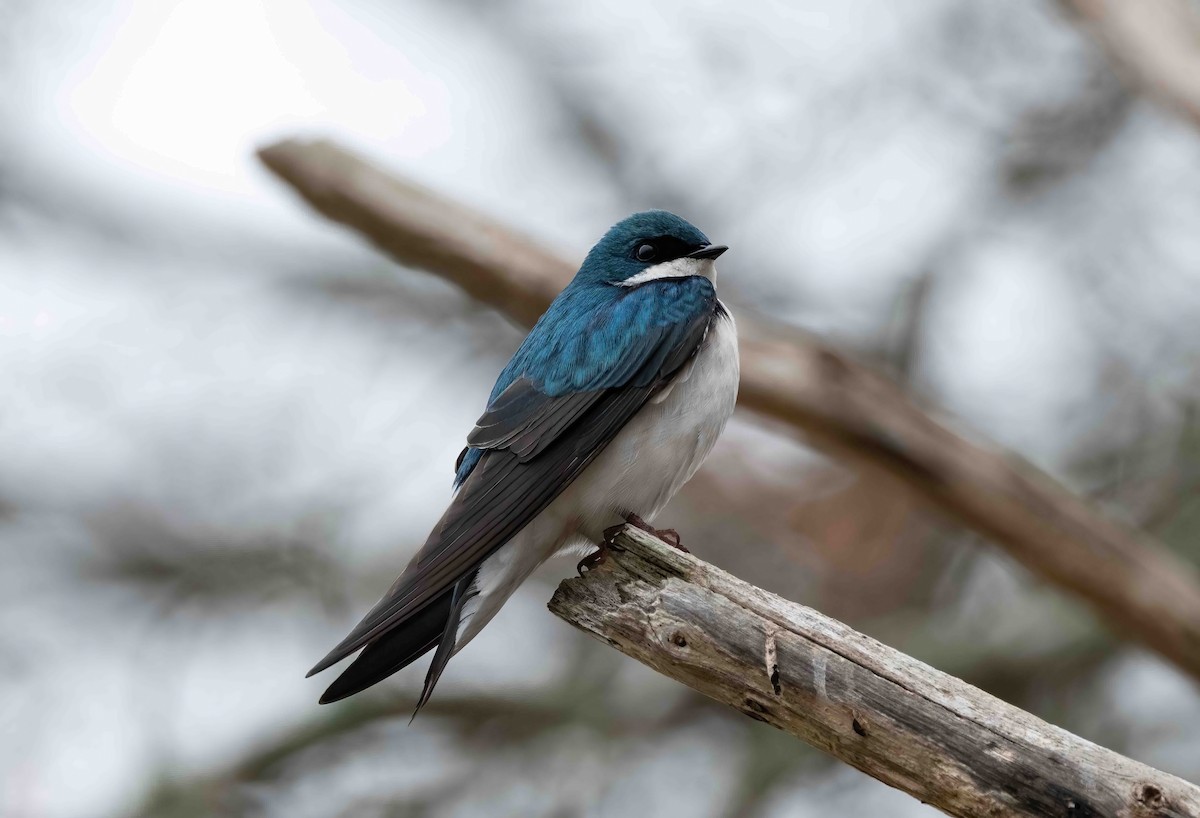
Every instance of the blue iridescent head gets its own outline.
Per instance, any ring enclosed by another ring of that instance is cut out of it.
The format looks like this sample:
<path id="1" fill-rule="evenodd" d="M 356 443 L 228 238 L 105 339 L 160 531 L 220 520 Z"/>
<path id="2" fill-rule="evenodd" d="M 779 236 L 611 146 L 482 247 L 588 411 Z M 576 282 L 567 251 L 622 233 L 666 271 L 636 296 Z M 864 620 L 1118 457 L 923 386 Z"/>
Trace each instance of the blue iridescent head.
<path id="1" fill-rule="evenodd" d="M 585 283 L 603 283 L 629 287 L 637 286 L 653 280 L 701 275 L 713 278 L 713 261 L 728 248 L 712 244 L 702 232 L 682 218 L 664 210 L 651 210 L 633 214 L 614 225 L 590 251 L 575 279 Z"/>

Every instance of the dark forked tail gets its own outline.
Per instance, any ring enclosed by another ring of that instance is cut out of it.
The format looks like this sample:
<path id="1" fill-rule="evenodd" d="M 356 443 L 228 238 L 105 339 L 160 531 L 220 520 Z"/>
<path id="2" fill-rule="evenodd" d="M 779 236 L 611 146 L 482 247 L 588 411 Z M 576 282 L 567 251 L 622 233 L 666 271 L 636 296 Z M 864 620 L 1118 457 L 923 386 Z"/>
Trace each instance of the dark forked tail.
<path id="1" fill-rule="evenodd" d="M 357 693 L 396 673 L 436 647 L 437 651 L 427 674 L 421 696 L 416 707 L 417 712 L 427 703 L 454 649 L 464 603 L 473 595 L 470 589 L 476 572 L 472 571 L 450 589 L 429 603 L 413 616 L 369 643 L 352 663 L 326 690 L 320 699 L 321 704 L 332 703 Z"/>

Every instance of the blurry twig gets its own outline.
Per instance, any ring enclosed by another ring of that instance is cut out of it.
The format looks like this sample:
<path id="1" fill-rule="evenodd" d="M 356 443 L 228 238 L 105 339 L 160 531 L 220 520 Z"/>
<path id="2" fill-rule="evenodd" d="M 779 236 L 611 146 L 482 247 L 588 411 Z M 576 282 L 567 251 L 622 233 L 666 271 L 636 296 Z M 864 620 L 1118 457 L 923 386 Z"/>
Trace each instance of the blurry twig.
<path id="1" fill-rule="evenodd" d="M 607 562 L 581 578 L 563 581 L 549 605 L 552 612 L 589 634 L 707 696 L 798 737 L 878 779 L 956 816 L 1133 815 L 1200 815 L 1200 788 L 1083 740 L 803 606 L 769 594 L 631 527 L 625 528 Z"/>
<path id="2" fill-rule="evenodd" d="M 1192 4 L 1186 0 L 1059 0 L 1072 17 L 1099 42 L 1124 76 L 1152 97 L 1186 117 L 1196 126 L 1200 128 L 1200 15 Z"/>
<path id="3" fill-rule="evenodd" d="M 894 311 L 891 323 L 886 332 L 884 359 L 901 383 L 911 384 L 916 373 L 930 301 L 936 288 L 937 270 L 936 266 L 926 266 L 907 286 Z"/>
<path id="4" fill-rule="evenodd" d="M 1039 576 L 1084 598 L 1116 628 L 1137 638 L 1200 679 L 1200 585 L 1195 570 L 1146 537 L 1102 515 L 1046 475 L 1012 455 L 969 440 L 931 418 L 889 380 L 802 333 L 756 325 L 743 319 L 741 406 L 797 428 L 814 445 L 852 464 L 881 468 L 903 480 L 965 525 L 986 535 Z M 323 215 L 354 228 L 402 263 L 426 269 L 452 281 L 528 327 L 573 274 L 575 266 L 487 217 L 395 176 L 332 143 L 287 141 L 261 149 L 260 159 Z"/>

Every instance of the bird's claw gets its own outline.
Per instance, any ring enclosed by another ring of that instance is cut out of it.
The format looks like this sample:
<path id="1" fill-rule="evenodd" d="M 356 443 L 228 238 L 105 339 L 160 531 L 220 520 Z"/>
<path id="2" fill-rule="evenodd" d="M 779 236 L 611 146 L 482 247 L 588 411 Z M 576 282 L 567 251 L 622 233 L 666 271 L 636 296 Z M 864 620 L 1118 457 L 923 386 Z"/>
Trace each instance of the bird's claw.
<path id="1" fill-rule="evenodd" d="M 610 552 L 615 551 L 624 551 L 625 549 L 615 543 L 615 538 L 625 525 L 619 524 L 603 529 L 603 540 L 595 551 L 581 559 L 577 564 L 577 571 L 581 577 L 586 571 L 590 571 L 605 562 Z"/>
<path id="2" fill-rule="evenodd" d="M 624 527 L 624 523 L 605 528 L 602 533 L 604 546 L 614 550 L 625 550 L 616 544 L 615 539 Z"/>
<path id="3" fill-rule="evenodd" d="M 617 524 L 603 530 L 603 540 L 595 551 L 580 560 L 576 567 L 580 576 L 604 563 L 611 551 L 624 551 L 615 541 L 625 524 Z M 691 553 L 682 543 L 680 534 L 674 529 L 656 529 L 638 515 L 631 513 L 625 517 L 626 523 L 654 536 L 666 544 L 684 553 Z"/>
<path id="4" fill-rule="evenodd" d="M 583 557 L 577 564 L 577 572 L 581 577 L 586 573 L 590 572 L 603 563 L 608 558 L 609 548 L 605 545 L 603 545 L 595 551 Z"/>
<path id="5" fill-rule="evenodd" d="M 681 537 L 675 529 L 658 529 L 654 532 L 658 538 L 672 547 L 685 553 L 690 553 L 687 548 L 682 545 Z"/>
<path id="6" fill-rule="evenodd" d="M 627 523 L 656 537 L 666 544 L 684 553 L 690 553 L 689 549 L 683 546 L 680 534 L 674 529 L 656 529 L 637 514 L 631 513 L 625 517 Z M 613 529 L 606 529 L 606 537 L 608 531 Z M 620 526 L 615 527 L 618 531 Z"/>

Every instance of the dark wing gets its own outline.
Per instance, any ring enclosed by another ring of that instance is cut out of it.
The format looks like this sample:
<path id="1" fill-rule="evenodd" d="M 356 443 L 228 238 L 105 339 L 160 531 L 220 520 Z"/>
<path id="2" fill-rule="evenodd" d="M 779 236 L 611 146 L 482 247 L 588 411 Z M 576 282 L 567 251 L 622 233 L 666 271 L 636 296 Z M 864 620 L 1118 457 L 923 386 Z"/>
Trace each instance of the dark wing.
<path id="1" fill-rule="evenodd" d="M 712 317 L 715 299 L 708 281 L 701 279 L 700 296 L 682 316 L 679 303 L 636 305 L 642 312 L 662 315 L 662 320 L 644 322 L 636 333 L 624 333 L 623 347 L 616 356 L 610 348 L 593 352 L 613 359 L 584 389 L 551 396 L 532 376 L 519 377 L 493 401 L 469 437 L 470 447 L 484 452 L 419 553 L 385 595 L 350 634 L 310 671 L 310 675 L 326 668 L 416 617 L 430 604 L 442 605 L 456 584 L 547 507 L 586 468 L 636 412 L 697 352 Z"/>

